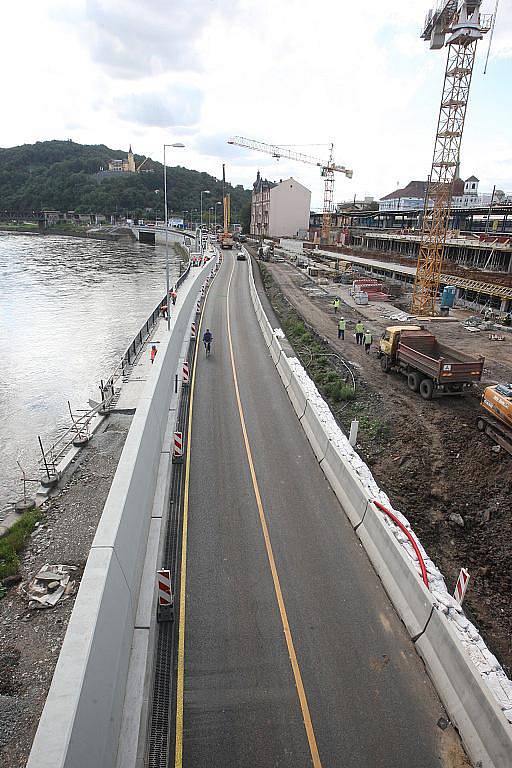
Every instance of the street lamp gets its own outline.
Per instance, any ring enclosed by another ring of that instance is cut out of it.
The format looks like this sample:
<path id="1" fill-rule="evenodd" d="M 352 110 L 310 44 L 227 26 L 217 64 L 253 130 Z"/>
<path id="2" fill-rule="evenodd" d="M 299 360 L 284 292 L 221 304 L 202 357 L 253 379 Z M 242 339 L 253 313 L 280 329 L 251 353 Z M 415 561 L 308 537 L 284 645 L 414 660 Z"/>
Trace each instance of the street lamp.
<path id="1" fill-rule="evenodd" d="M 211 230 L 211 219 L 212 213 L 214 209 L 213 206 L 211 206 L 209 207 L 209 211 L 208 222 L 209 230 Z"/>
<path id="2" fill-rule="evenodd" d="M 200 199 L 201 201 L 200 206 L 201 210 L 200 227 L 200 248 L 201 256 L 203 253 L 203 239 L 202 235 L 203 217 L 203 194 L 211 194 L 209 190 L 202 190 L 200 194 Z"/>
<path id="3" fill-rule="evenodd" d="M 184 210 L 182 211 L 183 215 L 183 221 L 184 229 L 186 229 L 186 218 L 185 214 L 189 213 L 189 211 L 188 210 Z"/>
<path id="4" fill-rule="evenodd" d="M 166 264 L 166 295 L 167 317 L 167 330 L 170 331 L 170 319 L 169 298 L 170 290 L 169 267 L 168 244 L 168 204 L 167 197 L 166 148 L 184 148 L 185 145 L 179 142 L 168 144 L 163 144 L 164 154 L 164 198 L 165 220 L 165 242 Z M 156 238 L 156 231 L 155 233 L 155 240 Z"/>

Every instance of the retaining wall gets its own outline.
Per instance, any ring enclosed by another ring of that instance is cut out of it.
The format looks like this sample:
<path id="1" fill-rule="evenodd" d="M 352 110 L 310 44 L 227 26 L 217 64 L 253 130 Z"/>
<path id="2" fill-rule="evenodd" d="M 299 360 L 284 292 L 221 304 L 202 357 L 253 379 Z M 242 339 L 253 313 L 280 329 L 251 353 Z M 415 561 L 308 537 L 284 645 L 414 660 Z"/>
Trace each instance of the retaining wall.
<path id="1" fill-rule="evenodd" d="M 453 722 L 459 730 L 464 745 L 475 765 L 481 768 L 509 768 L 512 764 L 512 684 L 485 645 L 477 630 L 465 617 L 461 608 L 448 592 L 441 573 L 415 539 L 426 566 L 430 590 L 423 582 L 417 557 L 407 535 L 372 503 L 376 500 L 391 510 L 414 538 L 408 520 L 398 511 L 393 509 L 389 498 L 381 491 L 368 468 L 349 444 L 325 402 L 297 358 L 287 355 L 280 340 L 283 336 L 281 329 L 273 329 L 266 316 L 255 286 L 251 262 L 249 272 L 250 291 L 255 311 L 271 356 L 320 466 L 357 534 L 399 615 L 403 621 Z"/>
<path id="2" fill-rule="evenodd" d="M 93 543 L 27 765 L 27 768 L 111 768 L 115 765 L 140 584 L 145 555 L 159 464 L 174 382 L 184 338 L 189 331 L 190 318 L 201 287 L 214 264 L 214 259 L 203 267 L 194 269 L 180 288 L 170 333 L 162 330 L 159 351 L 144 392 L 138 404 Z"/>

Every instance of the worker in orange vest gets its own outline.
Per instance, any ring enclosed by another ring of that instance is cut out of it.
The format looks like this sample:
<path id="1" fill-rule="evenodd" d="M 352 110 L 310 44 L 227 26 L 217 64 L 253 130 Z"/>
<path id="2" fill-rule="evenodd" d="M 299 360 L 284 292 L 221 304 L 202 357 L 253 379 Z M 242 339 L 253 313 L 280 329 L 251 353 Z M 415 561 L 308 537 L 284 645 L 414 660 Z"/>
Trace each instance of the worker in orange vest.
<path id="1" fill-rule="evenodd" d="M 157 347 L 154 345 L 152 345 L 150 354 L 151 360 L 152 365 L 153 363 L 157 353 Z"/>

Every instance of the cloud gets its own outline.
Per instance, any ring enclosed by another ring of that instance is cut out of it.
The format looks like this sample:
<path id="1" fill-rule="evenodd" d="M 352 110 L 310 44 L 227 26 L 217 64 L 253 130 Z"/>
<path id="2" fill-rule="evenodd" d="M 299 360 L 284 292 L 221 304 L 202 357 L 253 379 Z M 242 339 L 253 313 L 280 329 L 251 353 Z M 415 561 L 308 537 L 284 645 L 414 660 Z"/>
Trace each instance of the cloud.
<path id="1" fill-rule="evenodd" d="M 89 48 L 92 59 L 114 78 L 135 79 L 172 71 L 198 71 L 202 67 L 198 47 L 198 37 L 201 31 L 213 18 L 230 13 L 235 5 L 234 0 L 189 0 L 171 3 L 166 0 L 123 0 L 87 0 L 83 19 L 86 31 L 85 43 Z M 77 19 L 74 13 L 70 18 Z"/>
<path id="2" fill-rule="evenodd" d="M 161 92 L 145 92 L 130 94 L 116 99 L 114 103 L 117 113 L 124 120 L 150 127 L 158 127 L 165 128 L 179 126 L 190 126 L 195 124 L 199 121 L 201 109 L 202 97 L 201 91 L 195 87 L 176 84 Z"/>

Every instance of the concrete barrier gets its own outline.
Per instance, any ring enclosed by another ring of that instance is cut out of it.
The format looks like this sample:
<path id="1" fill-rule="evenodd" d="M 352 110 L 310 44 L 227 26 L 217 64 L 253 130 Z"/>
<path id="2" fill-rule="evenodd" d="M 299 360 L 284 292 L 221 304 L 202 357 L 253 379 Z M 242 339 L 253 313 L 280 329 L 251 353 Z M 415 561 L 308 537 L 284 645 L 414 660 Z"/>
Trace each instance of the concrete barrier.
<path id="1" fill-rule="evenodd" d="M 458 729 L 467 751 L 475 765 L 479 765 L 483 768 L 509 768 L 512 764 L 512 727 L 505 718 L 492 694 L 471 662 L 449 620 L 439 610 L 434 610 L 425 632 L 416 642 L 416 648 L 420 654 L 451 719 Z"/>
<path id="2" fill-rule="evenodd" d="M 406 626 L 412 638 L 417 637 L 426 627 L 435 604 L 431 594 L 424 584 L 413 563 L 394 536 L 382 513 L 371 502 L 367 507 L 363 521 L 357 529 L 357 534 L 399 615 Z"/>
<path id="3" fill-rule="evenodd" d="M 271 341 L 269 349 L 272 359 L 276 366 L 282 353 L 282 348 L 279 341 L 277 337 L 273 335 Z"/>
<path id="4" fill-rule="evenodd" d="M 276 366 L 277 370 L 284 385 L 286 390 L 290 383 L 292 375 L 292 370 L 290 364 L 289 364 L 287 355 L 283 351 L 280 357 Z"/>
<path id="5" fill-rule="evenodd" d="M 293 407 L 300 421 L 303 416 L 306 409 L 307 399 L 300 382 L 294 373 L 292 374 L 287 392 Z"/>
<path id="6" fill-rule="evenodd" d="M 112 768 L 115 764 L 141 576 L 143 568 L 162 445 L 174 380 L 184 336 L 189 332 L 190 318 L 203 282 L 213 265 L 212 260 L 204 267 L 194 271 L 181 287 L 170 335 L 166 330 L 160 333 L 160 350 L 130 428 L 92 547 L 26 768 Z"/>
<path id="7" fill-rule="evenodd" d="M 370 495 L 348 463 L 339 449 L 329 441 L 326 447 L 325 455 L 320 466 L 346 514 L 354 527 L 360 524 L 365 514 Z"/>
<path id="8" fill-rule="evenodd" d="M 323 426 L 316 412 L 309 401 L 307 401 L 305 410 L 302 418 L 301 423 L 312 448 L 317 459 L 320 463 L 324 459 L 329 441 Z"/>

